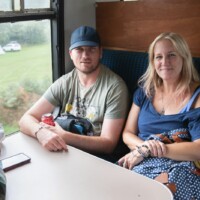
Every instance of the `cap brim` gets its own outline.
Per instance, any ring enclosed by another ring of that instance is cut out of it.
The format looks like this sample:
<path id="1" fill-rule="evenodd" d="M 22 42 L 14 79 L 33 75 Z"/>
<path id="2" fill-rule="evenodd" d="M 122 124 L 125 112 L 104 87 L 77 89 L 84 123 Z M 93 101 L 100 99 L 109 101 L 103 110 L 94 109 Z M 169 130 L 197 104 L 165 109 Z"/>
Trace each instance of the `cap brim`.
<path id="1" fill-rule="evenodd" d="M 81 42 L 77 42 L 70 46 L 69 50 L 71 50 L 78 47 L 83 46 L 99 46 L 99 44 L 95 42 L 87 41 L 79 41 Z"/>

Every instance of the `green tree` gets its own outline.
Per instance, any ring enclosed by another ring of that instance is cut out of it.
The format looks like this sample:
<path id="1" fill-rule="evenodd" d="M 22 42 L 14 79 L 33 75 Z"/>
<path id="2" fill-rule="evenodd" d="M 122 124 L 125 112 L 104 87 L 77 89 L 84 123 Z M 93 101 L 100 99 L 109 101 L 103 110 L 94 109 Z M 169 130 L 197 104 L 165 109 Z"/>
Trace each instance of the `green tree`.
<path id="1" fill-rule="evenodd" d="M 10 23 L 0 24 L 0 45 L 4 45 L 9 42 L 14 40 L 19 42 L 23 44 L 27 44 L 28 45 L 45 43 L 50 41 L 50 35 L 49 35 L 46 33 L 51 31 L 49 31 L 50 27 L 49 22 L 48 20 L 45 20 L 40 23 L 37 23 L 37 21 L 22 22 Z"/>
<path id="2" fill-rule="evenodd" d="M 10 31 L 9 24 L 7 23 L 4 23 L 0 24 L 0 45 L 4 45 L 5 44 L 9 41 L 10 37 Z"/>

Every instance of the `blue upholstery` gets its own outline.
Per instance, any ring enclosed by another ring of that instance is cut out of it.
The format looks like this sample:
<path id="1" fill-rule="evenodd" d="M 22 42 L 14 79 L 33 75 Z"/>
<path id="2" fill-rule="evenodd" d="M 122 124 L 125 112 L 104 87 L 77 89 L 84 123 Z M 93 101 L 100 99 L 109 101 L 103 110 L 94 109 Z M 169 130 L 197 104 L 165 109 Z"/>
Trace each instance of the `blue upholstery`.
<path id="1" fill-rule="evenodd" d="M 193 61 L 194 65 L 196 68 L 200 76 L 200 58 L 198 57 L 199 58 L 195 57 L 194 56 Z"/>
<path id="2" fill-rule="evenodd" d="M 132 95 L 137 86 L 137 82 L 140 76 L 145 72 L 148 65 L 148 53 L 140 52 L 133 52 L 129 51 L 117 50 L 103 49 L 103 56 L 101 60 L 101 63 L 105 65 L 122 77 L 126 83 L 130 93 Z M 193 58 L 194 64 L 200 75 L 200 58 Z"/>
<path id="3" fill-rule="evenodd" d="M 112 50 L 104 49 L 103 52 L 103 56 L 101 62 L 123 78 L 127 85 L 130 92 L 133 93 L 134 89 L 136 88 L 138 79 L 145 71 L 147 67 L 148 63 L 148 55 L 147 53 L 137 52 L 133 52 L 118 50 Z"/>

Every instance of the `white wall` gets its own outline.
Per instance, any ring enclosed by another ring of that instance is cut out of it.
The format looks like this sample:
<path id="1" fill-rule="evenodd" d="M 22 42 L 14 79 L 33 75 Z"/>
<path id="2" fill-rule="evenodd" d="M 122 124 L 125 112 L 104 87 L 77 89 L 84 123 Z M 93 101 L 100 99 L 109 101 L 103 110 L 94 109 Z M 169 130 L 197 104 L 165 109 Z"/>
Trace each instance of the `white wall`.
<path id="1" fill-rule="evenodd" d="M 65 14 L 65 25 L 64 23 L 65 37 L 66 56 L 65 60 L 66 72 L 67 72 L 71 69 L 72 65 L 68 52 L 68 50 L 70 43 L 70 37 L 73 30 L 78 27 L 82 25 L 86 25 L 91 26 L 95 28 L 96 27 L 95 10 L 95 0 L 65 0 L 65 6 L 64 4 Z"/>
<path id="2" fill-rule="evenodd" d="M 70 71 L 72 67 L 72 63 L 69 56 L 68 50 L 70 43 L 70 37 L 73 30 L 78 27 L 82 25 L 86 25 L 91 26 L 95 28 L 96 27 L 95 3 L 98 2 L 102 2 L 121 1 L 119 0 L 65 0 L 65 6 L 64 4 L 65 14 L 65 22 L 64 26 L 65 36 L 65 48 L 66 52 L 65 63 L 66 72 Z"/>

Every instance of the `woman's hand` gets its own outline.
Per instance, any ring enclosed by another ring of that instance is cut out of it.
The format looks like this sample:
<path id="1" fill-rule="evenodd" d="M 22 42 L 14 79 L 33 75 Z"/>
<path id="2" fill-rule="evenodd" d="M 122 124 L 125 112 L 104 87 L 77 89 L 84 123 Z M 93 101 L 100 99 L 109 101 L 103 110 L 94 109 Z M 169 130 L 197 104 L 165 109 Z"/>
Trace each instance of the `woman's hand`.
<path id="1" fill-rule="evenodd" d="M 120 160 L 119 158 L 118 164 L 123 167 L 131 170 L 134 166 L 138 164 L 144 159 L 141 155 L 142 154 L 139 154 L 137 150 L 134 150 L 127 154 L 123 157 Z"/>
<path id="2" fill-rule="evenodd" d="M 167 150 L 167 146 L 163 143 L 157 140 L 149 140 L 145 141 L 142 145 L 147 145 L 151 153 L 151 156 L 156 157 L 162 157 L 166 154 Z"/>

